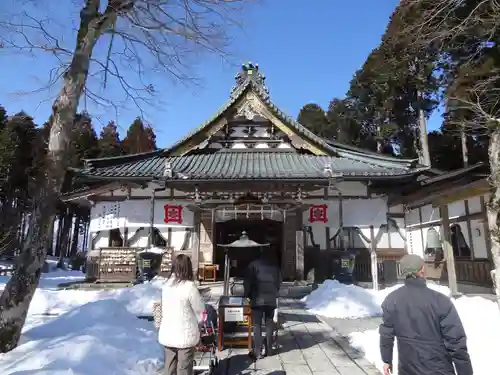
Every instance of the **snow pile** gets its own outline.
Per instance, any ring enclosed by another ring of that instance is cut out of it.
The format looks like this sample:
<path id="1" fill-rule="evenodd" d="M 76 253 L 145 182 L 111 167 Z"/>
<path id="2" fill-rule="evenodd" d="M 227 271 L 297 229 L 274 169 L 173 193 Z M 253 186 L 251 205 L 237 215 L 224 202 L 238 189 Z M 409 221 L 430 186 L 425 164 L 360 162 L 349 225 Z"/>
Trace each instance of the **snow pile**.
<path id="1" fill-rule="evenodd" d="M 143 315 L 153 316 L 153 303 L 161 299 L 161 289 L 166 279 L 161 277 L 157 277 L 150 282 L 136 285 L 129 288 L 124 288 L 103 292 L 109 295 L 109 298 L 113 298 L 124 305 L 129 312 L 138 316 Z"/>
<path id="2" fill-rule="evenodd" d="M 496 303 L 480 297 L 462 297 L 454 302 L 463 324 L 468 338 L 468 348 L 471 358 L 475 375 L 488 375 L 492 373 L 491 369 L 496 368 L 498 349 L 500 346 L 500 311 Z M 378 329 L 361 332 L 355 332 L 350 335 L 350 339 L 351 345 L 365 353 L 365 357 L 381 371 L 383 365 L 380 357 L 379 346 L 379 338 Z M 397 370 L 398 356 L 395 344 L 394 357 L 394 374 L 397 375 Z"/>
<path id="3" fill-rule="evenodd" d="M 156 247 L 152 247 L 150 248 L 139 251 L 139 253 L 150 253 L 159 254 L 163 254 L 168 250 Z"/>
<path id="4" fill-rule="evenodd" d="M 29 309 L 29 315 L 59 315 L 72 309 L 83 305 L 92 302 L 105 299 L 114 299 L 127 309 L 131 313 L 138 316 L 143 315 L 152 315 L 152 308 L 153 302 L 160 299 L 161 293 L 161 288 L 165 280 L 164 278 L 155 278 L 152 282 L 137 285 L 132 287 L 109 290 L 58 290 L 57 286 L 64 282 L 76 281 L 83 280 L 84 276 L 80 271 L 58 271 L 46 274 L 42 274 L 39 286 L 35 293 Z M 8 277 L 0 277 L 0 292 L 8 281 Z"/>
<path id="5" fill-rule="evenodd" d="M 43 324 L 25 330 L 23 339 L 20 346 L 8 353 L 0 355 L 0 373 L 6 375 L 21 374 L 54 375 L 84 375 L 107 374 L 138 375 L 155 374 L 161 365 L 162 351 L 157 342 L 156 333 L 152 323 L 138 319 L 124 308 L 118 301 L 108 299 L 85 304 Z"/>
<path id="6" fill-rule="evenodd" d="M 88 303 L 105 299 L 111 299 L 115 300 L 131 313 L 137 316 L 146 315 L 152 315 L 152 310 L 154 301 L 159 300 L 161 295 L 161 287 L 164 281 L 160 279 L 147 283 L 137 285 L 132 287 L 98 291 L 99 290 L 54 290 L 39 288 L 35 294 L 29 310 L 29 314 L 48 314 L 57 315 Z"/>
<path id="7" fill-rule="evenodd" d="M 85 275 L 80 271 L 65 271 L 57 268 L 54 272 L 44 273 L 41 274 L 39 285 L 38 288 L 51 289 L 56 290 L 60 284 L 64 283 L 77 282 L 85 280 Z M 10 275 L 6 276 L 0 276 L 0 291 L 2 291 L 7 283 L 11 276 Z"/>
<path id="8" fill-rule="evenodd" d="M 377 291 L 367 289 L 354 285 L 346 285 L 341 283 L 336 280 L 327 280 L 308 295 L 301 300 L 306 306 L 311 313 L 332 318 L 349 319 L 364 318 L 382 315 L 381 305 L 387 295 L 402 286 L 402 283 L 395 286 Z M 449 288 L 432 283 L 428 283 L 429 287 L 448 296 L 452 296 Z"/>

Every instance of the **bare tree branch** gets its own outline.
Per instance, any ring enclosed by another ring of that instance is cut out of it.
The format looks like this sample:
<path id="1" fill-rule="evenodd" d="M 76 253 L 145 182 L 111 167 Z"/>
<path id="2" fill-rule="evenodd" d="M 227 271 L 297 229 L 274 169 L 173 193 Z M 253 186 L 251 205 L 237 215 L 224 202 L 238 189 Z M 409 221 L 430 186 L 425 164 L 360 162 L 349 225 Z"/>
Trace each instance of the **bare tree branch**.
<path id="1" fill-rule="evenodd" d="M 0 16 L 0 57 L 16 52 L 35 59 L 41 52 L 53 58 L 55 67 L 48 80 L 31 92 L 36 93 L 53 89 L 61 80 L 63 72 L 68 66 L 73 55 L 73 40 L 67 36 L 83 31 L 76 29 L 74 19 L 82 2 L 93 5 L 95 10 L 90 26 L 96 28 L 95 48 L 92 54 L 88 81 L 85 86 L 85 99 L 96 105 L 111 108 L 116 112 L 133 104 L 141 112 L 147 107 L 158 107 L 163 105 L 162 97 L 164 82 L 199 85 L 199 79 L 194 72 L 206 53 L 216 54 L 225 59 L 229 56 L 228 47 L 231 41 L 231 31 L 241 27 L 242 9 L 247 3 L 254 3 L 259 0 L 113 0 L 105 1 L 95 0 L 75 1 L 70 5 L 73 10 L 71 17 L 59 16 L 49 3 L 43 0 L 6 1 L 4 5 L 6 12 Z M 110 100 L 104 91 L 108 88 L 119 88 L 124 94 L 123 100 Z M 30 92 L 18 92 L 19 96 Z"/>

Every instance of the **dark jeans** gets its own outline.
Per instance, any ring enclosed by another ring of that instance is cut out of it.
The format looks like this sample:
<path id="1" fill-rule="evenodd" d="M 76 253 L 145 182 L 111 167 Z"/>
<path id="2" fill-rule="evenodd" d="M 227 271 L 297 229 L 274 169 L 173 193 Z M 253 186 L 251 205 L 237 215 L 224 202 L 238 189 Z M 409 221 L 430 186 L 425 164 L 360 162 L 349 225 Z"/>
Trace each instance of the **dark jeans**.
<path id="1" fill-rule="evenodd" d="M 253 306 L 252 309 L 253 331 L 253 351 L 256 356 L 260 355 L 262 346 L 262 323 L 263 317 L 265 322 L 266 342 L 266 347 L 268 351 L 272 348 L 273 330 L 273 319 L 275 307 L 269 306 Z"/>
<path id="2" fill-rule="evenodd" d="M 193 361 L 194 361 L 195 348 L 188 348 L 182 349 L 165 347 L 165 360 L 164 375 L 194 375 L 193 367 L 194 365 Z"/>

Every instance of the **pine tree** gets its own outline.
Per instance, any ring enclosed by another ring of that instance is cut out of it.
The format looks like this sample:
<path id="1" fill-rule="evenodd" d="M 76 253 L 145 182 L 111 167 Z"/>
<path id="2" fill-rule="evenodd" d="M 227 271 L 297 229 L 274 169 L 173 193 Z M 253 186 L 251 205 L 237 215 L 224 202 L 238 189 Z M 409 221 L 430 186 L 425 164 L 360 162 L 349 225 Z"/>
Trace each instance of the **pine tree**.
<path id="1" fill-rule="evenodd" d="M 69 152 L 70 166 L 78 167 L 82 165 L 83 159 L 89 159 L 98 157 L 99 153 L 99 148 L 97 136 L 92 124 L 92 120 L 89 114 L 84 112 L 76 115 L 75 123 L 71 135 L 71 144 Z"/>
<path id="2" fill-rule="evenodd" d="M 116 124 L 111 120 L 107 125 L 102 128 L 98 142 L 99 146 L 99 157 L 114 157 L 118 156 L 123 155 L 124 152 L 119 135 Z"/>
<path id="3" fill-rule="evenodd" d="M 150 126 L 145 126 L 142 120 L 138 117 L 136 118 L 127 131 L 127 134 L 123 141 L 124 149 L 127 154 L 134 154 L 147 152 L 156 150 L 156 138 L 155 134 L 153 130 Z"/>
<path id="4" fill-rule="evenodd" d="M 310 103 L 303 106 L 298 114 L 297 121 L 308 129 L 315 134 L 321 137 L 329 138 L 333 138 L 336 136 L 330 132 L 328 120 L 325 111 L 318 104 Z"/>
<path id="5" fill-rule="evenodd" d="M 15 194 L 19 196 L 27 196 L 28 188 L 31 178 L 35 175 L 33 146 L 36 138 L 36 126 L 33 121 L 33 119 L 24 112 L 20 112 L 8 118 L 3 129 L 0 131 L 0 176 L 4 177 L 3 188 L 4 193 L 10 195 Z"/>

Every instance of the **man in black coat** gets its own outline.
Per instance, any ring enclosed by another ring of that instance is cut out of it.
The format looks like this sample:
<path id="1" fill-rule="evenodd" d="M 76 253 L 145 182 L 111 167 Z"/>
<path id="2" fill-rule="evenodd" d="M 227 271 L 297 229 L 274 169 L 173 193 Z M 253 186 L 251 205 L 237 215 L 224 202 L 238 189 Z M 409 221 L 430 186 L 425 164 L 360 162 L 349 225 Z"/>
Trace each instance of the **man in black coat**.
<path id="1" fill-rule="evenodd" d="M 388 375 L 392 373 L 394 337 L 397 337 L 397 347 L 399 356 L 398 375 L 455 375 L 454 366 L 458 375 L 473 375 L 473 370 L 467 348 L 466 337 L 462 323 L 455 307 L 450 299 L 444 295 L 427 287 L 424 275 L 424 260 L 417 255 L 411 254 L 405 256 L 400 260 L 401 272 L 406 277 L 405 285 L 399 288 L 388 295 L 382 304 L 383 322 L 379 327 L 381 356 L 384 363 L 384 375 Z"/>
<path id="2" fill-rule="evenodd" d="M 248 354 L 253 359 L 263 357 L 271 354 L 272 347 L 273 321 L 274 312 L 277 307 L 277 300 L 282 279 L 280 268 L 268 249 L 264 249 L 261 253 L 260 257 L 249 264 L 244 280 L 244 295 L 251 300 L 253 327 L 254 336 L 253 341 L 253 351 Z M 261 325 L 263 317 L 265 322 L 266 331 L 265 352 L 261 355 L 262 341 L 262 330 Z"/>

